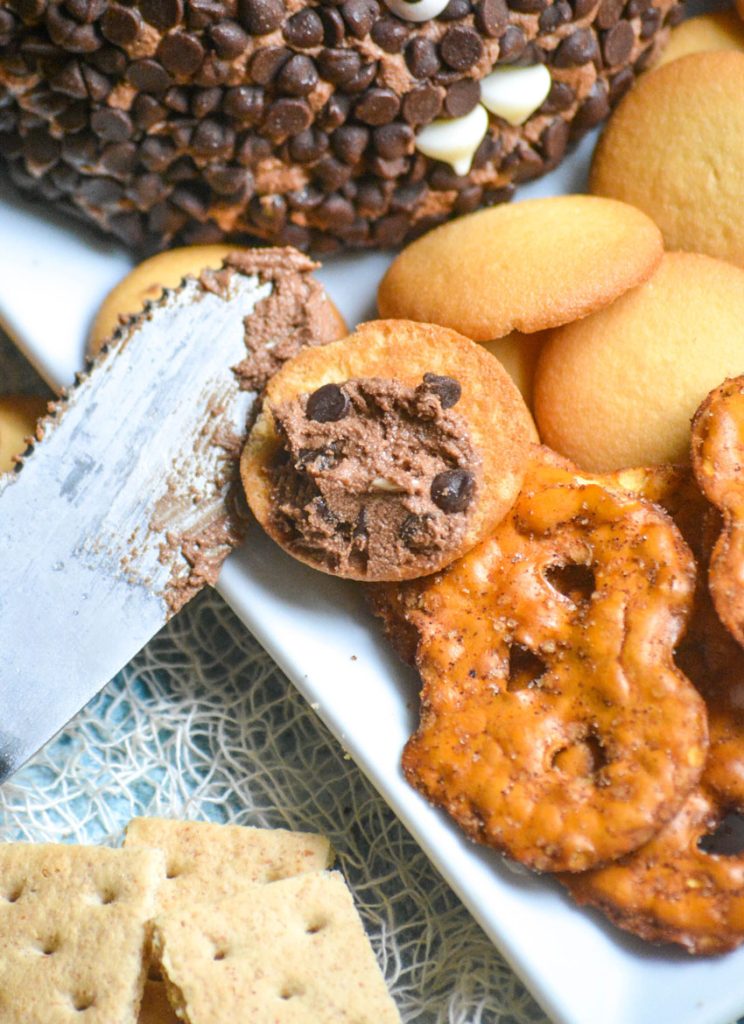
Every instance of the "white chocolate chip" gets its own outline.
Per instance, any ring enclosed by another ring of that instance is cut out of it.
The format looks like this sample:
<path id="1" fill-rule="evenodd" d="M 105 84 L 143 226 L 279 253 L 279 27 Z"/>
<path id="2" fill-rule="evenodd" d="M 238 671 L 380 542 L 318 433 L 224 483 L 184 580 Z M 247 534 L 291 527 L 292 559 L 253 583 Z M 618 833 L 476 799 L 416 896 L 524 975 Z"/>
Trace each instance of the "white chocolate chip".
<path id="1" fill-rule="evenodd" d="M 416 148 L 426 156 L 449 163 L 458 175 L 465 175 L 470 171 L 473 158 L 488 129 L 488 115 L 486 109 L 479 104 L 469 113 L 463 117 L 449 120 L 437 120 L 423 128 L 418 134 L 415 141 Z"/>
<path id="2" fill-rule="evenodd" d="M 403 490 L 393 482 L 383 477 L 378 476 L 372 479 L 370 486 L 370 491 L 378 491 L 392 493 L 403 493 Z"/>
<path id="3" fill-rule="evenodd" d="M 389 9 L 401 18 L 413 22 L 422 22 L 437 17 L 447 6 L 450 0 L 385 0 Z"/>
<path id="4" fill-rule="evenodd" d="M 489 111 L 501 117 L 513 126 L 521 125 L 541 106 L 550 91 L 552 82 L 548 68 L 542 64 L 523 67 L 500 66 L 480 81 L 482 102 Z"/>

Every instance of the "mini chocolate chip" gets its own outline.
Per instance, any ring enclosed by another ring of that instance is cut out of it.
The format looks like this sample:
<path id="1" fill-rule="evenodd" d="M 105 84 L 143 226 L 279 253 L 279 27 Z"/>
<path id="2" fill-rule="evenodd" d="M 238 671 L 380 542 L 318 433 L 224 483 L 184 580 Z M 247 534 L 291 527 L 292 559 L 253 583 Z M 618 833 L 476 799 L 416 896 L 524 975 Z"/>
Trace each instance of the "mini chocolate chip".
<path id="1" fill-rule="evenodd" d="M 483 196 L 483 189 L 479 186 L 475 185 L 462 190 L 459 194 L 454 207 L 455 212 L 460 215 L 466 214 L 475 211 L 481 204 Z"/>
<path id="2" fill-rule="evenodd" d="M 249 71 L 253 81 L 260 85 L 267 85 L 278 73 L 281 68 L 292 56 L 292 52 L 285 47 L 260 47 L 253 55 L 250 61 Z"/>
<path id="3" fill-rule="evenodd" d="M 264 92 L 260 87 L 238 86 L 227 91 L 224 96 L 222 106 L 224 113 L 238 121 L 250 125 L 257 125 L 261 120 L 264 113 Z"/>
<path id="4" fill-rule="evenodd" d="M 345 27 L 343 19 L 337 8 L 332 7 L 322 7 L 317 11 L 323 26 L 323 42 L 326 47 L 335 47 L 344 39 L 345 33 Z"/>
<path id="5" fill-rule="evenodd" d="M 624 6 L 624 0 L 601 0 L 596 14 L 595 23 L 598 28 L 603 29 L 609 29 L 619 20 Z"/>
<path id="6" fill-rule="evenodd" d="M 609 95 L 610 106 L 614 106 L 630 88 L 634 80 L 633 72 L 630 68 L 626 67 L 610 78 Z"/>
<path id="7" fill-rule="evenodd" d="M 189 93 L 185 88 L 177 87 L 170 87 L 163 98 L 164 104 L 171 110 L 183 114 L 189 113 Z"/>
<path id="8" fill-rule="evenodd" d="M 527 42 L 523 31 L 520 27 L 513 25 L 509 25 L 505 30 L 499 41 L 499 52 L 498 63 L 510 63 L 516 60 L 524 50 Z"/>
<path id="9" fill-rule="evenodd" d="M 360 120 L 372 126 L 379 126 L 391 122 L 396 116 L 400 108 L 400 100 L 396 93 L 386 88 L 371 88 L 356 103 L 354 110 L 356 117 Z"/>
<path id="10" fill-rule="evenodd" d="M 284 18 L 285 8 L 282 0 L 239 0 L 239 17 L 242 24 L 246 27 L 250 34 L 259 36 L 270 33 L 280 27 Z"/>
<path id="11" fill-rule="evenodd" d="M 430 39 L 423 37 L 416 37 L 410 42 L 405 51 L 406 64 L 414 77 L 422 79 L 432 75 L 441 67 L 435 43 Z"/>
<path id="12" fill-rule="evenodd" d="M 338 194 L 332 194 L 324 199 L 313 213 L 310 219 L 314 225 L 333 232 L 337 232 L 342 228 L 353 224 L 356 218 L 354 207 L 349 200 Z M 318 419 L 317 415 L 309 418 Z"/>
<path id="13" fill-rule="evenodd" d="M 347 164 L 354 165 L 361 160 L 369 140 L 369 129 L 358 125 L 344 125 L 335 131 L 331 137 L 331 144 L 337 157 Z"/>
<path id="14" fill-rule="evenodd" d="M 475 487 L 475 480 L 473 474 L 466 470 L 456 469 L 442 472 L 435 476 L 431 485 L 430 492 L 432 501 L 445 513 L 450 514 L 464 511 L 471 503 Z"/>
<path id="15" fill-rule="evenodd" d="M 335 93 L 329 97 L 327 102 L 316 117 L 316 122 L 322 130 L 329 132 L 338 127 L 345 122 L 349 114 L 351 102 L 349 98 L 337 93 Z"/>
<path id="16" fill-rule="evenodd" d="M 190 141 L 191 146 L 196 154 L 203 157 L 212 157 L 218 155 L 225 156 L 233 149 L 235 141 L 235 133 L 230 127 L 216 120 L 208 118 L 199 122 L 194 131 Z"/>
<path id="17" fill-rule="evenodd" d="M 316 59 L 317 66 L 320 74 L 324 79 L 336 85 L 340 85 L 352 79 L 359 71 L 362 65 L 362 60 L 359 54 L 352 50 L 338 49 L 323 49 Z"/>
<path id="18" fill-rule="evenodd" d="M 597 4 L 597 0 L 570 0 L 573 6 L 574 14 L 575 19 L 582 19 L 594 9 Z"/>
<path id="19" fill-rule="evenodd" d="M 472 111 L 480 99 L 480 82 L 470 79 L 461 79 L 451 85 L 447 91 L 444 102 L 444 109 L 448 117 L 455 118 L 463 117 Z"/>
<path id="20" fill-rule="evenodd" d="M 122 142 L 130 138 L 133 132 L 133 125 L 130 116 L 123 110 L 103 108 L 92 113 L 90 120 L 91 128 L 99 138 L 112 142 Z"/>
<path id="21" fill-rule="evenodd" d="M 281 141 L 308 128 L 312 120 L 312 112 L 305 100 L 298 98 L 281 98 L 272 103 L 270 107 L 264 123 L 264 129 L 269 136 L 276 141 Z"/>
<path id="22" fill-rule="evenodd" d="M 623 64 L 631 54 L 635 41 L 635 36 L 631 22 L 624 20 L 619 20 L 610 30 L 603 34 L 602 41 L 602 50 L 605 62 L 610 67 Z"/>
<path id="23" fill-rule="evenodd" d="M 312 163 L 320 159 L 325 153 L 329 146 L 329 139 L 328 135 L 313 128 L 310 128 L 292 137 L 288 142 L 290 158 L 299 163 Z"/>
<path id="24" fill-rule="evenodd" d="M 500 35 L 508 23 L 509 17 L 507 6 L 504 0 L 479 0 L 475 5 L 475 23 L 483 35 L 489 38 L 494 38 Z"/>
<path id="25" fill-rule="evenodd" d="M 87 98 L 87 91 L 80 63 L 73 60 L 64 65 L 61 70 L 50 76 L 50 84 L 56 92 L 78 99 Z"/>
<path id="26" fill-rule="evenodd" d="M 136 88 L 149 93 L 155 93 L 164 92 L 173 81 L 162 65 L 153 59 L 145 58 L 129 64 L 126 74 L 127 81 Z"/>
<path id="27" fill-rule="evenodd" d="M 374 24 L 371 31 L 371 38 L 384 52 L 395 54 L 401 52 L 410 34 L 410 30 L 403 22 L 391 17 L 381 19 Z"/>
<path id="28" fill-rule="evenodd" d="M 540 147 L 544 157 L 551 164 L 557 163 L 563 157 L 569 138 L 569 124 L 563 118 L 556 118 L 544 129 L 540 137 Z"/>
<path id="29" fill-rule="evenodd" d="M 191 112 L 199 121 L 214 112 L 221 106 L 223 94 L 221 88 L 215 87 L 208 89 L 201 89 L 192 93 L 191 104 Z"/>
<path id="30" fill-rule="evenodd" d="M 64 0 L 64 5 L 69 14 L 80 23 L 90 24 L 100 18 L 106 8 L 108 0 Z"/>
<path id="31" fill-rule="evenodd" d="M 592 31 L 587 28 L 580 28 L 562 40 L 555 52 L 554 59 L 554 66 L 560 68 L 567 68 L 586 64 L 599 58 L 599 53 L 596 39 Z"/>
<path id="32" fill-rule="evenodd" d="M 230 59 L 237 57 L 245 51 L 248 45 L 250 37 L 236 21 L 223 21 L 212 27 L 210 31 L 210 37 L 217 53 L 221 58 Z"/>
<path id="33" fill-rule="evenodd" d="M 277 78 L 277 87 L 282 93 L 295 96 L 304 96 L 312 92 L 319 80 L 317 71 L 314 63 L 310 57 L 296 53 L 282 67 Z"/>
<path id="34" fill-rule="evenodd" d="M 317 12 L 309 7 L 299 11 L 288 18 L 283 28 L 283 37 L 290 46 L 300 49 L 312 48 L 321 45 L 324 40 L 323 24 Z"/>
<path id="35" fill-rule="evenodd" d="M 379 6 L 376 0 L 345 0 L 340 9 L 343 18 L 352 36 L 358 39 L 362 39 L 369 34 L 373 24 L 379 13 Z"/>
<path id="36" fill-rule="evenodd" d="M 609 112 L 609 104 L 607 88 L 602 80 L 598 79 L 591 88 L 587 96 L 577 110 L 571 125 L 572 138 L 598 124 Z"/>
<path id="37" fill-rule="evenodd" d="M 99 165 L 103 172 L 114 177 L 126 178 L 133 172 L 137 162 L 137 149 L 133 142 L 121 142 L 108 144 L 100 154 Z"/>
<path id="38" fill-rule="evenodd" d="M 81 24 L 73 19 L 65 17 L 62 13 L 61 8 L 52 6 L 46 9 L 46 26 L 52 41 L 56 46 L 73 53 L 91 53 L 100 47 L 101 41 L 95 25 L 91 24 Z"/>
<path id="39" fill-rule="evenodd" d="M 385 159 L 395 159 L 405 155 L 412 150 L 414 142 L 414 134 L 410 126 L 397 122 L 374 129 L 373 138 L 373 144 L 376 152 Z"/>
<path id="40" fill-rule="evenodd" d="M 411 125 L 425 125 L 434 120 L 440 112 L 443 99 L 443 91 L 432 85 L 421 85 L 406 93 L 403 97 L 401 107 L 404 119 Z"/>
<path id="41" fill-rule="evenodd" d="M 178 77 L 188 77 L 194 74 L 200 67 L 204 58 L 204 49 L 197 36 L 181 32 L 175 32 L 167 35 L 162 39 L 157 51 L 157 56 L 167 71 Z"/>
<path id="42" fill-rule="evenodd" d="M 558 27 L 571 21 L 573 12 L 568 0 L 556 0 L 540 14 L 539 23 L 539 29 L 541 33 L 553 33 Z"/>
<path id="43" fill-rule="evenodd" d="M 348 94 L 360 93 L 366 90 L 373 82 L 377 74 L 378 66 L 377 62 L 372 62 L 362 66 L 358 72 L 350 79 L 341 84 L 340 89 L 344 92 Z"/>
<path id="44" fill-rule="evenodd" d="M 122 77 L 127 67 L 127 59 L 124 53 L 114 46 L 103 46 L 89 57 L 90 64 L 103 73 L 109 75 L 115 76 L 118 78 Z"/>
<path id="45" fill-rule="evenodd" d="M 136 38 L 140 28 L 140 19 L 137 11 L 118 4 L 112 4 L 105 12 L 101 21 L 101 31 L 104 37 L 114 44 L 125 46 L 130 43 Z"/>
<path id="46" fill-rule="evenodd" d="M 345 184 L 351 176 L 352 172 L 349 166 L 331 156 L 325 156 L 313 167 L 313 177 L 321 183 L 327 191 L 337 190 Z"/>
<path id="47" fill-rule="evenodd" d="M 439 51 L 443 59 L 448 66 L 459 71 L 466 71 L 479 61 L 483 52 L 483 43 L 477 32 L 466 26 L 456 26 L 447 30 L 439 44 Z"/>
<path id="48" fill-rule="evenodd" d="M 442 409 L 449 409 L 458 403 L 462 394 L 462 388 L 460 382 L 451 377 L 428 372 L 423 375 L 423 384 L 418 386 L 423 390 L 435 394 L 439 398 Z"/>
<path id="49" fill-rule="evenodd" d="M 661 11 L 656 8 L 652 8 L 642 15 L 641 22 L 640 38 L 644 40 L 649 38 L 655 34 L 661 24 L 662 16 Z"/>
<path id="50" fill-rule="evenodd" d="M 308 397 L 306 405 L 306 414 L 307 418 L 317 422 L 335 422 L 343 418 L 348 414 L 350 407 L 349 400 L 338 385 L 330 383 L 320 387 Z"/>
<path id="51" fill-rule="evenodd" d="M 161 30 L 166 31 L 178 25 L 183 17 L 183 0 L 139 0 L 139 6 L 142 16 L 148 23 Z"/>
<path id="52" fill-rule="evenodd" d="M 566 83 L 553 80 L 548 96 L 540 108 L 540 113 L 557 113 L 568 109 L 574 101 L 575 97 L 575 93 L 572 87 Z"/>
<path id="53" fill-rule="evenodd" d="M 439 16 L 440 20 L 445 21 L 459 20 L 467 16 L 471 11 L 471 7 L 470 0 L 449 0 L 449 2 Z"/>

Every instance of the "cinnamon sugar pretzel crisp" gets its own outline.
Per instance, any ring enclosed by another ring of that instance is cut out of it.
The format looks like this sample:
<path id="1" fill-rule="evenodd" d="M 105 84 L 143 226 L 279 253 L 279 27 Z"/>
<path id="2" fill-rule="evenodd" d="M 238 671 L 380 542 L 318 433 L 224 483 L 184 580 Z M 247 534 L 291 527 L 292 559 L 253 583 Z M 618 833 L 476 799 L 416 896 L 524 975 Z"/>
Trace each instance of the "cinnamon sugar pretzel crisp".
<path id="1" fill-rule="evenodd" d="M 714 603 L 721 620 L 740 645 L 744 646 L 744 375 L 726 381 L 708 395 L 694 416 L 692 431 L 692 462 L 697 482 L 707 498 L 722 514 L 723 528 L 710 558 L 709 583 Z"/>
<path id="2" fill-rule="evenodd" d="M 674 819 L 641 849 L 606 867 L 580 875 L 564 875 L 561 879 L 579 903 L 597 906 L 618 926 L 649 940 L 674 942 L 697 954 L 722 953 L 744 942 L 744 854 L 728 824 L 729 816 L 744 811 L 744 653 L 719 620 L 704 579 L 701 574 L 689 628 L 677 652 L 677 662 L 704 695 L 709 717 L 710 746 L 701 784 L 693 790 Z M 689 469 L 662 466 L 615 475 L 618 482 L 663 505 L 675 519 L 703 569 L 711 553 L 711 511 Z"/>
<path id="3" fill-rule="evenodd" d="M 511 513 L 480 545 L 441 574 L 397 587 L 377 588 L 372 605 L 385 620 L 393 641 L 414 659 L 423 681 L 421 723 L 403 752 L 405 776 L 434 803 L 444 808 L 469 835 L 536 869 L 575 872 L 605 863 L 639 847 L 673 816 L 701 775 L 707 743 L 705 706 L 694 687 L 673 663 L 672 654 L 691 608 L 695 576 L 693 559 L 678 530 L 660 509 L 596 476 L 582 474 L 547 450 L 535 447 L 522 491 Z"/>

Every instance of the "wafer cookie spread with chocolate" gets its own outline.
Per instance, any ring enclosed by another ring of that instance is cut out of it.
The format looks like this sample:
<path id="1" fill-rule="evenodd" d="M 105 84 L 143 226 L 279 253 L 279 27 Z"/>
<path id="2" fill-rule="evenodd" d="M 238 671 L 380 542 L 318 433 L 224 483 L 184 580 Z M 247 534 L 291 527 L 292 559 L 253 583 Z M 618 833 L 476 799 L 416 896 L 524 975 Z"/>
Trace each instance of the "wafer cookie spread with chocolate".
<path id="1" fill-rule="evenodd" d="M 177 242 L 210 243 L 249 235 L 320 251 L 345 246 L 389 246 L 452 215 L 510 199 L 516 185 L 557 165 L 568 145 L 603 119 L 659 50 L 682 8 L 675 0 L 431 0 L 288 0 L 9 0 L 0 7 L 0 152 L 16 184 L 75 212 L 135 247 L 161 248 Z"/>
<path id="2" fill-rule="evenodd" d="M 328 573 L 370 580 L 410 578 L 432 572 L 466 552 L 488 528 L 504 516 L 516 496 L 523 474 L 528 441 L 532 434 L 531 419 L 519 393 L 497 361 L 477 345 L 449 330 L 403 321 L 379 321 L 364 325 L 352 336 L 327 346 L 318 358 L 309 347 L 288 362 L 269 382 L 261 411 L 243 453 L 241 472 L 248 501 L 264 528 L 288 553 Z"/>

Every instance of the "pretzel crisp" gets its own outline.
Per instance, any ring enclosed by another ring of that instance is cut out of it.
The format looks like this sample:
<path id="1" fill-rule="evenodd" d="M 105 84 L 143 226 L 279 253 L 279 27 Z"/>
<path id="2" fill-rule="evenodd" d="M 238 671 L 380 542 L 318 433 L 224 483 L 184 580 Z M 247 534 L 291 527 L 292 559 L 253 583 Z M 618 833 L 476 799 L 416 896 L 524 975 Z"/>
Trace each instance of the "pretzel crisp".
<path id="1" fill-rule="evenodd" d="M 723 528 L 710 559 L 709 584 L 715 606 L 721 620 L 740 645 L 744 646 L 744 375 L 728 380 L 710 393 L 695 414 L 692 427 L 692 463 L 697 482 L 707 498 L 722 514 Z"/>
<path id="2" fill-rule="evenodd" d="M 534 448 L 523 489 L 511 513 L 481 545 L 437 576 L 377 590 L 372 603 L 403 653 L 413 653 L 412 630 L 417 634 L 415 660 L 423 681 L 421 723 L 404 750 L 403 767 L 408 780 L 435 804 L 444 808 L 469 835 L 536 869 L 574 872 L 605 863 L 640 846 L 674 815 L 701 775 L 707 745 L 706 712 L 698 692 L 672 662 L 672 651 L 683 630 L 694 595 L 694 562 L 681 536 L 665 514 L 642 499 L 605 484 L 601 477 L 581 474 L 546 449 Z"/>
<path id="3" fill-rule="evenodd" d="M 613 865 L 581 875 L 564 875 L 561 879 L 579 903 L 599 907 L 615 924 L 646 939 L 679 943 L 691 953 L 719 954 L 744 942 L 744 857 L 735 844 L 727 853 L 708 841 L 725 827 L 728 814 L 744 811 L 744 653 L 718 619 L 703 575 L 697 587 L 692 620 L 677 653 L 677 662 L 703 693 L 709 714 L 710 748 L 701 784 L 694 789 L 675 818 L 646 845 Z M 711 526 L 711 510 L 688 469 L 657 467 L 618 474 L 619 482 L 662 504 L 671 513 L 703 568 L 707 564 L 716 525 Z"/>

